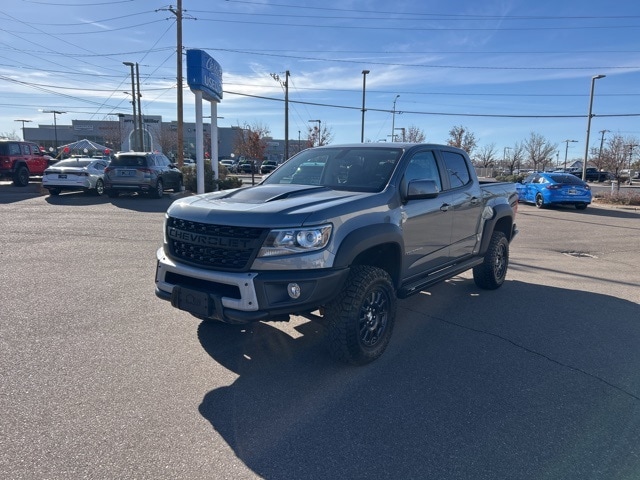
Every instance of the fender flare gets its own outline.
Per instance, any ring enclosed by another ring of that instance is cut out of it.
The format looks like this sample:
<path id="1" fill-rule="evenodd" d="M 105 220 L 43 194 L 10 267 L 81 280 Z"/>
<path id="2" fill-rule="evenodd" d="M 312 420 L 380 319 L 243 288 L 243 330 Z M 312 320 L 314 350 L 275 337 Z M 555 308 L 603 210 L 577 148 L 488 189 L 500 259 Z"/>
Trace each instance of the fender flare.
<path id="1" fill-rule="evenodd" d="M 493 217 L 485 221 L 483 231 L 479 252 L 481 256 L 485 254 L 489 245 L 492 236 L 498 222 L 507 217 L 509 221 L 509 230 L 504 232 L 509 242 L 511 241 L 512 234 L 511 230 L 513 223 L 513 210 L 509 204 L 499 204 L 492 207 L 494 211 Z"/>
<path id="2" fill-rule="evenodd" d="M 401 258 L 404 254 L 404 243 L 401 229 L 396 225 L 387 223 L 361 227 L 349 233 L 342 241 L 340 245 L 333 265 L 338 268 L 347 268 L 359 254 L 371 248 L 384 244 L 396 244 L 398 247 Z"/>

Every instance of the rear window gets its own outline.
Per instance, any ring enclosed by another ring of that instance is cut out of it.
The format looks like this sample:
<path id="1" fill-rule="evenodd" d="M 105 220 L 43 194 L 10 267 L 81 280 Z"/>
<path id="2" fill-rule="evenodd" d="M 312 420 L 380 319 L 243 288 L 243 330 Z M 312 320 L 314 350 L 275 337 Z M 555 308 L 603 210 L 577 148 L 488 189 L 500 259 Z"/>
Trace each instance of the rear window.
<path id="1" fill-rule="evenodd" d="M 8 156 L 9 155 L 19 155 L 21 154 L 20 149 L 20 145 L 17 143 L 6 143 L 2 142 L 4 143 L 0 143 L 0 155 Z"/>
<path id="2" fill-rule="evenodd" d="M 66 159 L 60 161 L 55 164 L 55 167 L 84 167 L 89 165 L 92 161 L 91 159 Z"/>
<path id="3" fill-rule="evenodd" d="M 557 183 L 568 184 L 582 184 L 583 182 L 580 178 L 572 174 L 562 174 L 560 175 L 550 175 L 551 179 Z"/>
<path id="4" fill-rule="evenodd" d="M 147 159 L 145 156 L 133 155 L 123 155 L 121 156 L 117 156 L 111 160 L 110 166 L 115 167 L 147 167 Z"/>

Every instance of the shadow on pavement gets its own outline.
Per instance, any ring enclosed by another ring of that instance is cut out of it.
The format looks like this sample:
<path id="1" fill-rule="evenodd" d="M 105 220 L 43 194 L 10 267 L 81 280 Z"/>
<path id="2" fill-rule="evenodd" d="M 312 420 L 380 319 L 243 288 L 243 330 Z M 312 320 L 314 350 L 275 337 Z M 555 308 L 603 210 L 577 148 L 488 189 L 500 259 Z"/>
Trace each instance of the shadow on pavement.
<path id="1" fill-rule="evenodd" d="M 546 478 L 571 479 L 640 478 L 640 459 L 636 451 L 640 441 L 640 309 L 638 304 L 613 297 L 511 281 L 496 293 L 477 290 L 471 279 L 444 283 L 399 303 L 397 326 L 389 348 L 379 360 L 365 367 L 347 367 L 330 361 L 322 346 L 322 327 L 312 323 L 299 324 L 296 339 L 268 323 L 237 327 L 202 322 L 198 331 L 200 342 L 211 358 L 239 376 L 233 384 L 207 392 L 198 410 L 257 477 L 269 479 L 385 478 L 447 479 Z M 518 301 L 504 302 L 505 295 Z"/>

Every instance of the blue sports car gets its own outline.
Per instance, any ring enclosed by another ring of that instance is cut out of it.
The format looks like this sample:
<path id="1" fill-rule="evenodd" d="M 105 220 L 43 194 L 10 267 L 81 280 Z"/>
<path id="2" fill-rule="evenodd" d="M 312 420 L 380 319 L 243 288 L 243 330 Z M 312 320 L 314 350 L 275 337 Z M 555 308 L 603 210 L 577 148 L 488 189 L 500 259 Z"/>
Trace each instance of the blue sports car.
<path id="1" fill-rule="evenodd" d="M 592 194 L 589 185 L 573 174 L 567 173 L 532 173 L 524 179 L 521 183 L 517 183 L 516 187 L 520 202 L 534 203 L 539 209 L 553 204 L 574 205 L 576 209 L 583 210 L 592 202 Z"/>

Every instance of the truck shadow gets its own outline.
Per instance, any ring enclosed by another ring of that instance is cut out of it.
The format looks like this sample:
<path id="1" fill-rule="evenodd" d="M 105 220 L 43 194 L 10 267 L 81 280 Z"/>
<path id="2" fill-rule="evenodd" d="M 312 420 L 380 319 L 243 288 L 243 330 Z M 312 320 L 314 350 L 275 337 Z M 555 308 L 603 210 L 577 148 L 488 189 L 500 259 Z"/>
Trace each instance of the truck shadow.
<path id="1" fill-rule="evenodd" d="M 346 367 L 329 360 L 322 345 L 322 326 L 308 322 L 295 326 L 300 336 L 292 336 L 269 323 L 238 327 L 202 323 L 198 330 L 199 340 L 211 358 L 239 376 L 231 385 L 212 390 L 204 396 L 199 410 L 237 455 L 260 479 L 388 478 L 427 478 L 448 479 L 487 478 L 622 478 L 624 472 L 640 472 L 640 459 L 633 453 L 640 442 L 640 361 L 640 307 L 635 303 L 609 296 L 511 281 L 497 292 L 478 291 L 471 280 L 458 278 L 400 302 L 395 332 L 387 352 L 375 362 L 363 367 Z"/>

